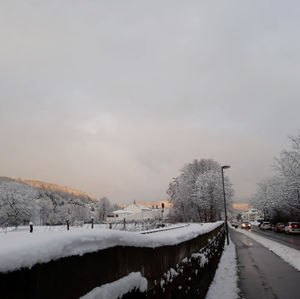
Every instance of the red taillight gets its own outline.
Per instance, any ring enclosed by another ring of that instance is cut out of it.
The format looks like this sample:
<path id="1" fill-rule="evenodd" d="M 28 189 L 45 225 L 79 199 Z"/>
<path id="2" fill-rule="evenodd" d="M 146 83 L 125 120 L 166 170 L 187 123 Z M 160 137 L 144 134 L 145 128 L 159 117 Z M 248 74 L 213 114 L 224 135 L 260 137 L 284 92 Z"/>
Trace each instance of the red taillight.
<path id="1" fill-rule="evenodd" d="M 292 229 L 292 226 L 289 226 L 290 229 Z"/>

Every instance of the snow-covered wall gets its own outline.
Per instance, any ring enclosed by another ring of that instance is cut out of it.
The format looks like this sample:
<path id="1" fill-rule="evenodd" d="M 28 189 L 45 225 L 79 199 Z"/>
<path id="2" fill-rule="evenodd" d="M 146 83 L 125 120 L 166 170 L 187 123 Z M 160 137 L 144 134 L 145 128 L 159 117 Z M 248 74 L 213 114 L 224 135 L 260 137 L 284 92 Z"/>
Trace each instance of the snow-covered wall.
<path id="1" fill-rule="evenodd" d="M 84 295 L 93 289 L 107 283 L 115 281 L 133 272 L 139 272 L 148 280 L 148 288 L 155 287 L 155 281 L 164 275 L 169 269 L 174 268 L 184 259 L 210 243 L 222 228 L 222 223 L 215 223 L 206 225 L 194 224 L 176 230 L 144 235 L 133 233 L 118 232 L 102 233 L 94 231 L 79 237 L 76 233 L 67 235 L 67 241 L 59 241 L 55 237 L 45 236 L 43 241 L 34 241 L 35 246 L 25 238 L 21 242 L 17 241 L 10 251 L 10 255 L 7 247 L 0 245 L 0 263 L 7 273 L 0 273 L 0 283 L 1 295 L 9 294 L 11 298 L 77 298 Z M 43 255 L 45 248 L 42 244 L 47 244 L 48 250 L 52 254 Z M 40 260 L 37 260 L 38 264 L 32 263 L 35 255 L 40 256 Z M 29 267 L 19 270 L 10 270 L 21 267 Z M 10 259 L 3 262 L 3 257 Z M 28 253 L 31 247 L 32 252 Z M 9 270 L 10 262 L 12 266 Z"/>
<path id="2" fill-rule="evenodd" d="M 40 231 L 36 231 L 32 234 L 28 233 L 29 230 L 4 234 L 0 234 L 0 272 L 12 271 L 23 268 L 30 268 L 38 263 L 44 263 L 64 257 L 79 255 L 117 246 L 126 246 L 154 248 L 169 245 L 175 245 L 202 235 L 218 227 L 223 222 L 216 222 L 214 223 L 206 223 L 202 224 L 194 223 L 182 226 L 178 229 L 163 231 L 147 235 L 145 235 L 135 232 L 120 231 L 105 229 L 73 229 L 69 231 L 65 229 L 62 231 L 50 231 L 46 232 Z"/>

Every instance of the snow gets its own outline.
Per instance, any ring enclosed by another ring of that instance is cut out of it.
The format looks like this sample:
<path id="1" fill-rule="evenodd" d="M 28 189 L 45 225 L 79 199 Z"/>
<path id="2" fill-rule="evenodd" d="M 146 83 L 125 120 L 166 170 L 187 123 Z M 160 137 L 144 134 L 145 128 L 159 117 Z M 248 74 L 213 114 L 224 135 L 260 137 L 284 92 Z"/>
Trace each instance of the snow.
<path id="1" fill-rule="evenodd" d="M 175 277 L 179 275 L 179 274 L 175 269 L 171 268 L 170 271 L 170 273 L 172 277 L 175 276 Z"/>
<path id="2" fill-rule="evenodd" d="M 203 255 L 199 253 L 193 253 L 191 256 L 191 257 L 196 259 L 197 258 L 201 257 Z"/>
<path id="3" fill-rule="evenodd" d="M 160 231 L 164 231 L 171 230 L 184 227 L 191 225 L 189 224 L 176 224 L 168 227 L 164 227 L 151 230 L 144 230 L 139 233 L 144 234 L 156 233 Z"/>
<path id="4" fill-rule="evenodd" d="M 188 258 L 186 257 L 184 258 L 183 258 L 181 262 L 184 263 L 188 263 Z"/>
<path id="5" fill-rule="evenodd" d="M 115 299 L 120 298 L 127 293 L 132 291 L 135 289 L 141 292 L 145 292 L 147 289 L 147 279 L 142 276 L 140 272 L 133 272 L 128 275 L 114 282 L 103 285 L 94 289 L 87 294 L 80 298 L 83 299 Z"/>
<path id="6" fill-rule="evenodd" d="M 126 221 L 143 221 L 147 219 L 157 220 L 161 219 L 162 215 L 162 213 L 160 209 L 155 209 L 153 210 L 149 209 L 147 210 L 141 209 L 137 211 L 132 209 L 130 213 L 124 213 L 129 210 L 125 210 L 120 210 L 124 212 L 122 213 L 113 213 L 119 215 L 119 217 L 115 218 L 114 217 L 108 218 L 108 221 L 116 222 L 117 221 L 122 221 L 125 217 Z M 169 209 L 165 209 L 163 215 L 165 219 L 169 213 Z"/>
<path id="7" fill-rule="evenodd" d="M 170 267 L 170 271 L 169 269 L 165 274 L 164 272 L 164 277 L 165 277 L 167 282 L 172 282 L 174 276 L 175 277 L 179 275 L 179 274 L 175 269 L 171 268 Z"/>
<path id="8" fill-rule="evenodd" d="M 210 231 L 222 224 L 222 222 L 216 222 L 202 224 L 192 223 L 188 226 L 186 226 L 172 230 L 164 231 L 145 235 L 135 232 L 118 231 L 106 229 L 73 228 L 69 231 L 65 230 L 52 230 L 47 232 L 36 230 L 32 233 L 28 231 L 17 231 L 4 234 L 0 234 L 0 272 L 14 271 L 23 267 L 30 268 L 38 263 L 44 263 L 64 257 L 76 255 L 82 255 L 86 253 L 93 252 L 103 249 L 118 246 L 148 247 L 153 248 L 169 245 L 175 245 L 194 238 Z"/>
<path id="9" fill-rule="evenodd" d="M 199 255 L 201 256 L 200 265 L 201 269 L 202 268 L 204 267 L 207 262 L 208 264 L 208 259 L 206 255 L 204 254 Z"/>
<path id="10" fill-rule="evenodd" d="M 257 234 L 240 229 L 238 229 L 238 232 L 242 233 L 256 241 L 264 246 L 277 255 L 292 266 L 299 271 L 300 271 L 300 251 L 281 244 L 277 242 L 268 239 L 257 235 Z"/>
<path id="11" fill-rule="evenodd" d="M 237 284 L 238 284 L 237 265 L 236 255 L 236 251 L 234 243 L 231 240 L 228 247 L 226 242 L 223 253 L 213 280 L 206 295 L 206 299 L 215 299 L 219 298 L 226 299 L 233 299 L 238 297 L 239 290 Z"/>
<path id="12" fill-rule="evenodd" d="M 126 210 L 118 210 L 111 212 L 114 214 L 134 214 L 135 212 L 134 211 Z"/>

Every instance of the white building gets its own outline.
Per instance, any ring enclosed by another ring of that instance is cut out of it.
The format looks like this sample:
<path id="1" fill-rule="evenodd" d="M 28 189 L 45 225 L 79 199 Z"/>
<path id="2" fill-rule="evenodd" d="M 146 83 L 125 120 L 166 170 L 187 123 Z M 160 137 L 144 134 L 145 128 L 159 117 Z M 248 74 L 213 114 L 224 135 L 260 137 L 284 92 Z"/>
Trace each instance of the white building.
<path id="1" fill-rule="evenodd" d="M 112 212 L 112 213 L 116 219 L 116 217 L 121 217 L 122 219 L 127 216 L 135 213 L 135 212 L 128 210 L 122 209 L 124 210 L 117 210 Z"/>
<path id="2" fill-rule="evenodd" d="M 169 209 L 164 209 L 164 211 L 162 214 L 162 209 L 151 209 L 143 205 L 137 204 L 136 205 L 135 203 L 128 206 L 121 210 L 114 211 L 113 213 L 114 217 L 110 217 L 106 219 L 110 222 L 117 222 L 121 221 L 125 219 L 128 221 L 135 221 L 154 220 L 159 220 L 166 217 L 168 215 Z"/>
<path id="3" fill-rule="evenodd" d="M 143 211 L 149 211 L 153 210 L 143 205 L 137 204 L 133 203 L 135 204 L 132 204 L 124 208 L 124 210 L 129 211 L 131 211 L 135 213 L 139 213 Z"/>

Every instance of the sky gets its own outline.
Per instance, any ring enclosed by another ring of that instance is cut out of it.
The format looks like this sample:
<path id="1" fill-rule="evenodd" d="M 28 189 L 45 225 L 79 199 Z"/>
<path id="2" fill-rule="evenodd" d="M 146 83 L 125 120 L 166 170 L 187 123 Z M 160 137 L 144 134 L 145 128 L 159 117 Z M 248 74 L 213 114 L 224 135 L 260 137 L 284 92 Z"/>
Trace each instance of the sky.
<path id="1" fill-rule="evenodd" d="M 67 186 L 85 191 L 97 197 L 107 196 L 112 202 L 130 203 L 134 200 L 153 202 L 167 198 L 166 190 L 170 181 L 179 174 L 182 167 L 195 159 L 210 158 L 232 167 L 226 171 L 233 184 L 236 202 L 247 202 L 255 191 L 257 182 L 273 174 L 274 157 L 289 146 L 288 136 L 300 134 L 300 86 L 300 5 L 299 1 L 254 0 L 250 1 L 172 1 L 44 0 L 0 0 L 0 176 L 40 180 Z"/>

